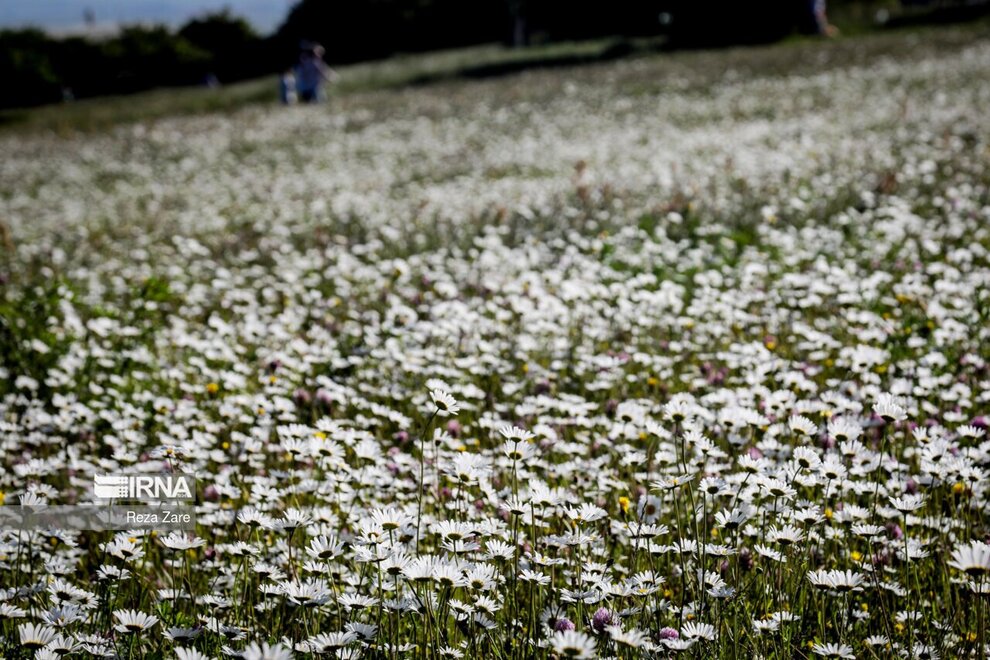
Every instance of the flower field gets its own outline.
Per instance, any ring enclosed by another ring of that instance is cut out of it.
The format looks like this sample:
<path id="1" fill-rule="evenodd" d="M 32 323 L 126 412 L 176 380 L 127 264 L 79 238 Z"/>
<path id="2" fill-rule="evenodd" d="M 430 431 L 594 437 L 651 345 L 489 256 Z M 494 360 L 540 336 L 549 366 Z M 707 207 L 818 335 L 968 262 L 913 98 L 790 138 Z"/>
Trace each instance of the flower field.
<path id="1" fill-rule="evenodd" d="M 987 474 L 990 450 L 990 41 L 947 31 L 625 59 L 605 64 L 341 95 L 324 108 L 247 108 L 231 114 L 167 119 L 67 137 L 9 132 L 0 137 L 0 494 L 5 507 L 92 503 L 94 474 L 182 472 L 199 479 L 196 531 L 0 531 L 0 657 L 9 658 L 862 658 L 975 658 L 987 655 L 990 582 Z"/>

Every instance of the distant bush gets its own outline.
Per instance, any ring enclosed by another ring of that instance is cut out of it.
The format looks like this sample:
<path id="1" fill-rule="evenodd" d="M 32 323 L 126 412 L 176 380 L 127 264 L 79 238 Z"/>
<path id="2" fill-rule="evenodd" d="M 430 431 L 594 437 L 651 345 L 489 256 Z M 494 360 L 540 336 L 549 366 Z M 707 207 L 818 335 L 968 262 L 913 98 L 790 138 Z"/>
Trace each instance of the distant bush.
<path id="1" fill-rule="evenodd" d="M 211 72 L 221 81 L 226 82 L 241 80 L 272 70 L 275 64 L 271 61 L 270 42 L 260 37 L 245 19 L 234 16 L 226 9 L 221 12 L 207 15 L 190 21 L 178 31 L 178 36 L 209 55 Z"/>
<path id="2" fill-rule="evenodd" d="M 61 81 L 53 66 L 52 59 L 52 46 L 54 42 L 39 30 L 0 31 L 0 82 L 0 105 L 7 107 L 19 105 L 33 105 L 58 100 L 61 95 Z"/>
<path id="3" fill-rule="evenodd" d="M 30 106 L 57 101 L 67 96 L 75 98 L 135 92 L 155 87 L 202 84 L 211 74 L 224 83 L 260 75 L 274 69 L 266 50 L 268 42 L 257 35 L 244 20 L 223 12 L 192 20 L 175 33 L 165 26 L 127 26 L 110 39 L 98 40 L 75 37 L 59 39 L 34 29 L 0 31 L 0 107 Z"/>

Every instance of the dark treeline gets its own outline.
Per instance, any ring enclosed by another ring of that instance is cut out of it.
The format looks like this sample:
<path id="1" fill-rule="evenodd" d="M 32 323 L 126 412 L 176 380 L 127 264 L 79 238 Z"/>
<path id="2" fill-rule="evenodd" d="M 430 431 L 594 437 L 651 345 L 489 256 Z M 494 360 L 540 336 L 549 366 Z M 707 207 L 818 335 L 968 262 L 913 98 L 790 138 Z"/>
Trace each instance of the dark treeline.
<path id="1" fill-rule="evenodd" d="M 385 0 L 340 3 L 305 0 L 295 5 L 278 34 L 288 38 L 306 32 L 326 47 L 328 60 L 343 63 L 384 57 L 400 52 L 416 52 L 494 42 L 522 45 L 529 43 L 579 39 L 610 35 L 656 34 L 660 27 L 657 16 L 663 3 L 646 0 L 614 0 L 606 4 L 596 0 Z"/>
<path id="2" fill-rule="evenodd" d="M 757 4 L 731 0 L 527 0 L 366 0 L 351 2 L 330 2 L 326 0 L 302 0 L 292 9 L 275 38 L 289 45 L 304 35 L 323 44 L 330 62 L 344 63 L 375 59 L 403 52 L 416 52 L 496 42 L 517 46 L 611 36 L 652 36 L 666 33 L 677 37 L 681 43 L 734 43 L 775 39 L 807 24 L 811 0 L 761 0 Z"/>
<path id="3" fill-rule="evenodd" d="M 232 81 L 264 73 L 270 69 L 271 40 L 260 38 L 246 21 L 225 12 L 193 20 L 176 31 L 160 26 L 128 26 L 112 37 L 97 39 L 78 37 L 54 38 L 37 29 L 0 31 L 0 107 L 30 106 L 57 101 L 67 97 L 80 98 L 111 94 L 124 94 L 160 86 L 203 84 L 212 79 Z"/>
<path id="4" fill-rule="evenodd" d="M 397 53 L 416 52 L 494 42 L 519 45 L 610 36 L 647 36 L 668 33 L 672 45 L 712 45 L 777 39 L 797 29 L 807 29 L 811 0 L 761 0 L 755 3 L 732 0 L 420 0 L 302 0 L 295 5 L 276 34 L 260 37 L 247 22 L 226 11 L 197 18 L 174 31 L 164 27 L 130 26 L 110 38 L 54 38 L 38 30 L 0 31 L 0 107 L 31 106 L 65 99 L 134 92 L 152 87 L 233 82 L 282 70 L 293 63 L 301 39 L 323 43 L 329 63 L 346 63 L 386 57 Z"/>

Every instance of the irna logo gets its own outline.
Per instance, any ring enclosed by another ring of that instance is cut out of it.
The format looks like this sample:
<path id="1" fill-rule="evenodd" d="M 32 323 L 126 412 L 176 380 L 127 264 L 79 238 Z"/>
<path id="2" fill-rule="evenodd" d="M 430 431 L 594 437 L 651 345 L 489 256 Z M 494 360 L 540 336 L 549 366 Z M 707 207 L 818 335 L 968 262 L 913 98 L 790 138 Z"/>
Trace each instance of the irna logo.
<path id="1" fill-rule="evenodd" d="M 168 474 L 164 475 L 94 475 L 94 493 L 96 498 L 101 499 L 169 500 L 194 500 L 195 482 L 192 475 L 182 474 Z"/>

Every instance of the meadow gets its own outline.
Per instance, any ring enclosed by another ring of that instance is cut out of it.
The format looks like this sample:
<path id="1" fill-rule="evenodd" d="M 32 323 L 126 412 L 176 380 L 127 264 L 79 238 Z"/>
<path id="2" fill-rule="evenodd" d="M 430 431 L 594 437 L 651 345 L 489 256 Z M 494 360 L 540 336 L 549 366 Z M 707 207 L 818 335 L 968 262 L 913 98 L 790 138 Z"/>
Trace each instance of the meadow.
<path id="1" fill-rule="evenodd" d="M 712 52 L 660 53 L 466 79 L 440 59 L 352 70 L 326 106 L 285 108 L 266 103 L 191 104 L 168 92 L 43 111 L 39 120 L 0 132 L 0 504 L 41 506 L 92 503 L 94 474 L 183 472 L 199 478 L 196 532 L 0 530 L 0 656 L 7 658 L 751 658 L 986 658 L 990 577 L 987 472 L 990 456 L 990 43 L 986 23 Z"/>

